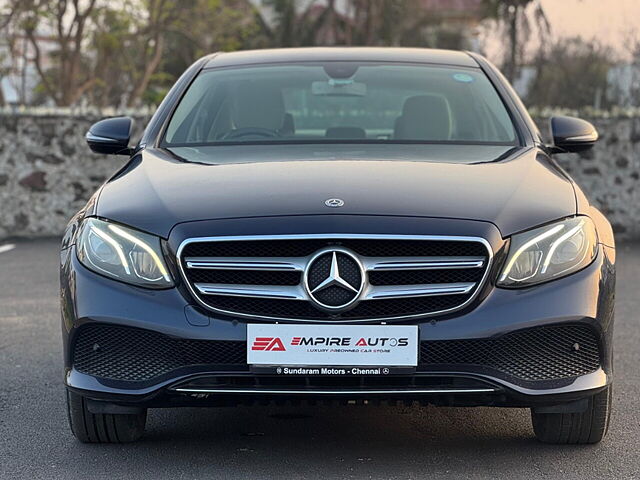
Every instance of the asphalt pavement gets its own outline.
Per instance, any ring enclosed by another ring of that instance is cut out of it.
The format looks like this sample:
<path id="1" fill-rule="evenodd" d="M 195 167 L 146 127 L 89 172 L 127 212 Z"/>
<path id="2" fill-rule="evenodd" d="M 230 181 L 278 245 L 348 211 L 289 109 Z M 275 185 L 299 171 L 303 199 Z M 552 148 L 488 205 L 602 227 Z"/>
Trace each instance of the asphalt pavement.
<path id="1" fill-rule="evenodd" d="M 613 420 L 609 434 L 603 443 L 593 446 L 551 446 L 538 443 L 533 436 L 528 410 L 520 409 L 345 406 L 341 407 L 256 407 L 208 409 L 172 409 L 150 410 L 145 437 L 139 443 L 124 445 L 83 445 L 74 440 L 68 428 L 63 394 L 61 341 L 58 296 L 58 240 L 17 241 L 14 248 L 0 242 L 0 478 L 29 479 L 245 478 L 250 479 L 275 478 L 445 478 L 466 479 L 485 478 L 640 479 L 640 244 L 619 245 L 615 339 L 616 361 Z"/>

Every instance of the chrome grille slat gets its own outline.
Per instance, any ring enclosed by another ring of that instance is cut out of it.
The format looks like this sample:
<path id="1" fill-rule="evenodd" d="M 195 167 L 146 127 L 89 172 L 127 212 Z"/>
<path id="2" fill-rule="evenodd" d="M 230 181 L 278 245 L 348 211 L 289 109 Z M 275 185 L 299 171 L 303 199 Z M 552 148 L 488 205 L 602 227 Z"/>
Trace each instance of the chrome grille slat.
<path id="1" fill-rule="evenodd" d="M 474 287 L 476 283 L 471 282 L 467 283 L 451 283 L 419 285 L 401 285 L 369 286 L 363 297 L 366 300 L 418 297 L 423 296 L 468 294 Z M 195 288 L 204 295 L 217 295 L 240 296 L 258 298 L 269 298 L 299 300 L 307 300 L 303 290 L 300 286 L 262 285 L 241 285 L 194 283 Z"/>
<path id="2" fill-rule="evenodd" d="M 189 257 L 184 259 L 187 268 L 195 269 L 230 270 L 256 270 L 279 271 L 303 271 L 306 264 L 306 257 L 282 258 L 284 257 L 256 257 L 252 258 L 242 257 Z"/>
<path id="3" fill-rule="evenodd" d="M 364 297 L 365 300 L 404 298 L 438 295 L 450 295 L 467 294 L 475 287 L 475 283 L 445 283 L 441 284 L 413 285 L 398 285 L 370 286 Z"/>
<path id="4" fill-rule="evenodd" d="M 413 235 L 320 234 L 195 238 L 185 240 L 178 249 L 178 264 L 186 284 L 198 303 L 214 312 L 261 320 L 355 322 L 377 320 L 395 320 L 436 315 L 458 310 L 469 304 L 484 286 L 494 255 L 489 244 L 484 238 Z M 355 253 L 366 283 L 353 304 L 330 311 L 312 300 L 306 282 L 308 265 L 324 250 Z"/>
<path id="5" fill-rule="evenodd" d="M 362 257 L 362 261 L 367 271 L 410 270 L 435 269 L 451 269 L 474 268 L 480 268 L 484 265 L 485 259 L 480 257 L 395 257 L 391 262 L 388 257 Z"/>
<path id="6" fill-rule="evenodd" d="M 200 269 L 221 269 L 288 271 L 303 271 L 310 257 L 188 257 L 184 259 L 187 268 Z M 370 257 L 362 256 L 361 261 L 366 271 L 399 270 L 445 269 L 480 268 L 484 265 L 485 259 L 480 257 L 395 257 L 393 261 L 389 261 L 389 257 Z"/>
<path id="7" fill-rule="evenodd" d="M 218 284 L 196 283 L 193 285 L 201 293 L 207 295 L 218 295 L 237 296 L 259 298 L 267 298 L 296 300 L 306 300 L 302 286 L 260 285 L 240 285 Z"/>

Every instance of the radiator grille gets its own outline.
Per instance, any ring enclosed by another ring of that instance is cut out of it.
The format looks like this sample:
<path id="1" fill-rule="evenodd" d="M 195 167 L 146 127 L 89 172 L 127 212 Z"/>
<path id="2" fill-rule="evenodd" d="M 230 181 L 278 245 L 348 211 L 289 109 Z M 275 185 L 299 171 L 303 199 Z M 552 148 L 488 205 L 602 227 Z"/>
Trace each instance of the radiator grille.
<path id="1" fill-rule="evenodd" d="M 187 240 L 180 250 L 178 259 L 183 276 L 196 300 L 204 307 L 221 314 L 271 320 L 327 321 L 356 321 L 405 319 L 454 311 L 468 305 L 484 284 L 493 254 L 483 239 L 459 237 L 423 237 L 407 236 L 354 238 L 345 236 L 328 236 L 320 238 L 298 238 L 294 236 L 282 239 L 275 236 L 257 240 L 253 236 L 245 240 L 217 238 Z M 332 251 L 341 252 L 337 260 L 342 278 L 352 278 L 352 291 L 359 287 L 358 278 L 364 278 L 364 284 L 355 301 L 350 301 L 355 294 L 349 290 L 349 285 L 330 285 L 323 292 L 309 293 L 329 275 Z M 362 275 L 352 271 L 355 265 L 348 255 L 352 255 L 362 264 Z M 313 272 L 311 266 L 315 260 L 317 267 Z"/>

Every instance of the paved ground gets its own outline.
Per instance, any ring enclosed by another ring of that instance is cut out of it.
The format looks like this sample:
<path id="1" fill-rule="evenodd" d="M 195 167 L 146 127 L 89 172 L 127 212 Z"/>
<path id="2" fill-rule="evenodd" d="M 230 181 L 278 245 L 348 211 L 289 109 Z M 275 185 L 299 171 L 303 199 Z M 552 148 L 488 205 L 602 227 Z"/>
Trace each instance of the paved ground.
<path id="1" fill-rule="evenodd" d="M 529 478 L 599 478 L 640 478 L 640 267 L 640 244 L 620 246 L 616 337 L 617 361 L 614 417 L 610 434 L 600 446 L 555 448 L 537 443 L 532 436 L 528 411 L 515 409 L 493 409 L 349 407 L 314 409 L 274 409 L 268 408 L 155 410 L 150 412 L 147 436 L 139 443 L 125 446 L 83 445 L 75 441 L 68 430 L 61 381 L 61 345 L 58 308 L 57 241 L 18 242 L 13 250 L 0 247 L 0 478 L 9 478 L 219 478 Z"/>

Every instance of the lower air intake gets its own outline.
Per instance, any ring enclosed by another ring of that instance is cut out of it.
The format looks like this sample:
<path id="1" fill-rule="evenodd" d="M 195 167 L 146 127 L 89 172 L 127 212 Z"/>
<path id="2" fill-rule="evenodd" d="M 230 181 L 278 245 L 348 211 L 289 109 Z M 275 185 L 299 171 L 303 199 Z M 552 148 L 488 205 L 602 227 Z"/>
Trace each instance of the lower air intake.
<path id="1" fill-rule="evenodd" d="M 591 328 L 584 325 L 541 327 L 512 333 L 491 339 L 448 340 L 442 341 L 426 341 L 421 343 L 420 364 L 423 369 L 439 366 L 452 366 L 459 371 L 461 366 L 478 367 L 519 379 L 531 381 L 544 380 L 552 380 L 580 376 L 596 371 L 600 366 L 600 356 L 597 338 Z"/>
<path id="2" fill-rule="evenodd" d="M 246 342 L 197 340 L 174 338 L 152 331 L 134 328 L 101 324 L 81 326 L 73 352 L 73 363 L 77 371 L 98 377 L 129 381 L 145 381 L 156 378 L 185 367 L 205 366 L 220 370 L 233 365 L 244 365 L 246 361 Z"/>
<path id="3" fill-rule="evenodd" d="M 527 381 L 555 380 L 580 376 L 596 371 L 600 366 L 598 341 L 592 329 L 583 325 L 541 327 L 512 333 L 496 338 L 421 342 L 418 373 L 443 370 L 476 373 L 480 370 L 489 375 Z M 73 365 L 79 372 L 106 379 L 142 382 L 173 376 L 182 369 L 185 373 L 233 371 L 247 372 L 245 342 L 180 339 L 148 330 L 103 324 L 81 326 L 73 350 Z"/>

